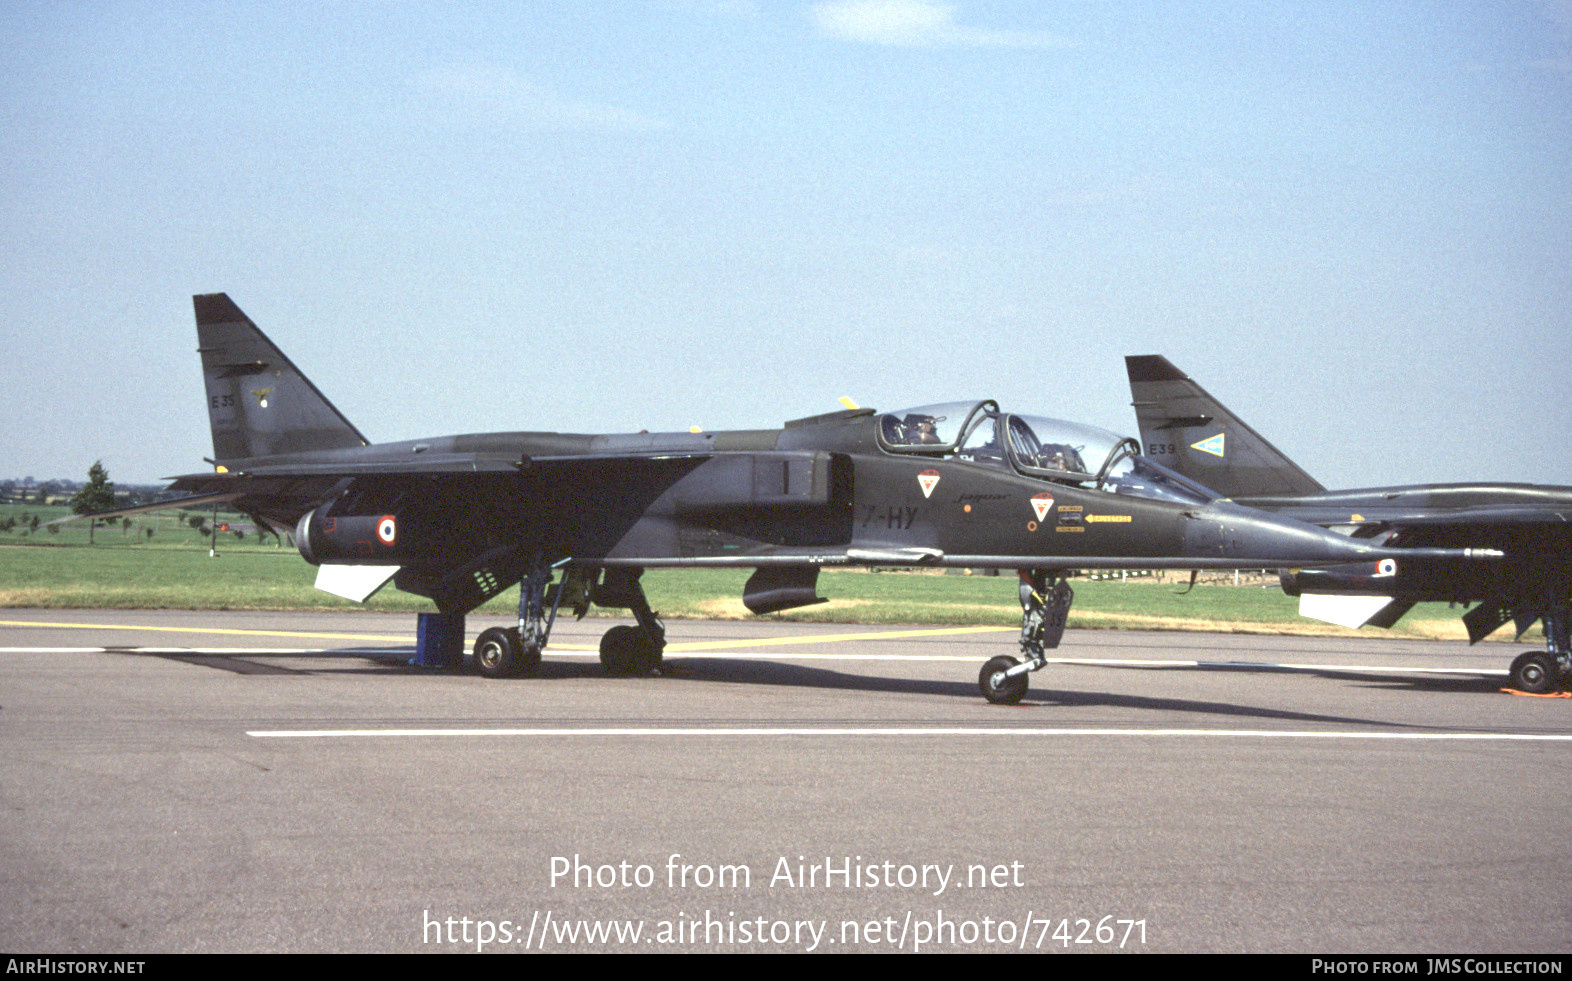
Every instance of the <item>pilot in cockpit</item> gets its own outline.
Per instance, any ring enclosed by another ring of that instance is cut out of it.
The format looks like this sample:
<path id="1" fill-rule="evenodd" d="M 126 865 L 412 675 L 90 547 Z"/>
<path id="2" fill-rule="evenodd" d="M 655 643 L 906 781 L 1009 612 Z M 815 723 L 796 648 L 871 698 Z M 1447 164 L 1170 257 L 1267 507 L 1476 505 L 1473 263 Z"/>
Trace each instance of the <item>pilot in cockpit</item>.
<path id="1" fill-rule="evenodd" d="M 944 421 L 945 417 L 923 413 L 913 412 L 902 416 L 892 415 L 885 416 L 883 422 L 883 438 L 890 446 L 919 446 L 928 445 L 937 446 L 944 445 L 946 441 L 938 432 L 938 423 Z"/>

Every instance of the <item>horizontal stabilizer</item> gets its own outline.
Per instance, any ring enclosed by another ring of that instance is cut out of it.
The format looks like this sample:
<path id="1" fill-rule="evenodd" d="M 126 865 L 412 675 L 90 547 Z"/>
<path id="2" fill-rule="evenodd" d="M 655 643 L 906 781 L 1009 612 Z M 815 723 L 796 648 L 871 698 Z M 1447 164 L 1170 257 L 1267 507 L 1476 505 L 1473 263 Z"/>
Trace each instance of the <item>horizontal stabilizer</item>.
<path id="1" fill-rule="evenodd" d="M 173 510 L 201 505 L 207 505 L 231 502 L 241 496 L 240 491 L 226 491 L 222 492 L 194 495 L 144 504 L 107 509 L 86 514 L 72 515 L 47 522 L 45 527 L 85 519 L 100 519 L 161 510 Z"/>
<path id="2" fill-rule="evenodd" d="M 1340 595 L 1307 593 L 1301 596 L 1300 615 L 1353 629 L 1357 629 L 1371 622 L 1394 601 L 1392 597 L 1381 595 Z"/>
<path id="3" fill-rule="evenodd" d="M 315 582 L 315 588 L 358 603 L 363 603 L 391 580 L 400 567 L 383 565 L 325 565 L 320 566 Z"/>

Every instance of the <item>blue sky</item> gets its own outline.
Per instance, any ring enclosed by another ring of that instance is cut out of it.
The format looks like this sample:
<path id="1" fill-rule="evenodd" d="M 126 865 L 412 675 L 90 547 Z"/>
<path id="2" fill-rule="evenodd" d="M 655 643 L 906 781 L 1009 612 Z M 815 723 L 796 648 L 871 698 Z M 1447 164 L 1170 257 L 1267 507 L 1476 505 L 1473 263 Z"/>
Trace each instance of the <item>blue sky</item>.
<path id="1" fill-rule="evenodd" d="M 709 2 L 10 4 L 0 8 L 0 228 L 9 247 L 1 267 L 0 476 L 80 476 L 100 457 L 118 481 L 199 471 L 210 452 L 189 296 L 227 291 L 373 441 L 490 430 L 616 431 L 762 427 L 835 408 L 841 394 L 880 408 L 989 396 L 1011 409 L 1133 431 L 1122 355 L 1163 352 L 1328 486 L 1478 478 L 1572 484 L 1566 380 L 1572 339 L 1572 2 L 1162 3 Z"/>

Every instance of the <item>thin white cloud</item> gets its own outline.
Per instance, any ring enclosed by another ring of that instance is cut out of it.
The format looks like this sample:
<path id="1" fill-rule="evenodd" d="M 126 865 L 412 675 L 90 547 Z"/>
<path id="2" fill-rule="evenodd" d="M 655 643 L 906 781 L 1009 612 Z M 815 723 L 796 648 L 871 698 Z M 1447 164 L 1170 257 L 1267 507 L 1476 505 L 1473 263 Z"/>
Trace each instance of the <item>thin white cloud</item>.
<path id="1" fill-rule="evenodd" d="M 458 62 L 419 73 L 411 83 L 425 107 L 449 119 L 470 124 L 504 126 L 518 129 L 611 132 L 640 132 L 668 128 L 666 122 L 623 107 L 567 98 L 506 67 L 484 62 Z"/>
<path id="2" fill-rule="evenodd" d="M 905 47 L 937 46 L 954 47 L 1048 48 L 1066 47 L 1069 41 L 1050 32 L 997 30 L 967 26 L 956 22 L 956 6 L 934 0 L 828 0 L 813 5 L 809 13 L 819 30 L 829 37 L 856 42 Z"/>

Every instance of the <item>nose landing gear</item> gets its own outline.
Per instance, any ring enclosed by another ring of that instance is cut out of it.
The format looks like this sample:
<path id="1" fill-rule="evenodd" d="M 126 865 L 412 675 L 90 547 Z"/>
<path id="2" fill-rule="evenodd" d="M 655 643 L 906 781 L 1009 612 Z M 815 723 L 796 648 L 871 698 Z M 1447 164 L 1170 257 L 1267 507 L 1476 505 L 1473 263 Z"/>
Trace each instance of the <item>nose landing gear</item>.
<path id="1" fill-rule="evenodd" d="M 1022 659 L 1004 655 L 988 660 L 979 674 L 979 687 L 984 697 L 992 704 L 1018 704 L 1028 689 L 1027 675 L 1046 666 L 1046 651 L 1056 648 L 1061 641 L 1074 595 L 1063 571 L 1035 569 L 1019 571 L 1019 595 L 1023 610 L 1020 644 Z"/>

